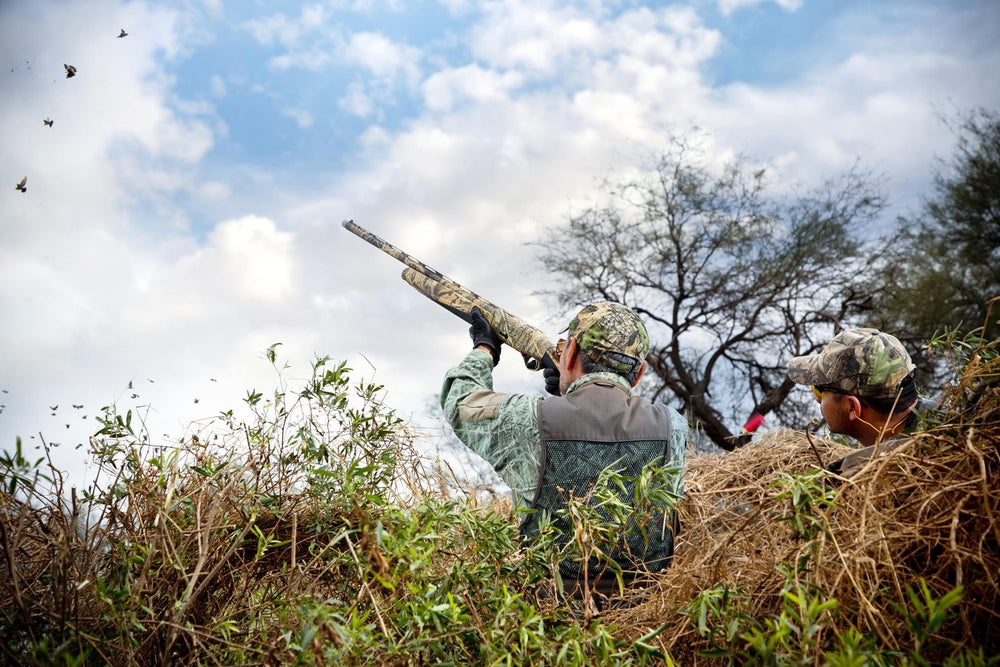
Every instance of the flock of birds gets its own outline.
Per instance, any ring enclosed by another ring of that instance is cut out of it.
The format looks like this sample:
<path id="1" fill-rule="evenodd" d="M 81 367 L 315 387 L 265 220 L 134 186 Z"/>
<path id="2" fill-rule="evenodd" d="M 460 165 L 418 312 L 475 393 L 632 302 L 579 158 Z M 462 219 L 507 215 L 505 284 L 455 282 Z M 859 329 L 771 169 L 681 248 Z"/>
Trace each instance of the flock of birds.
<path id="1" fill-rule="evenodd" d="M 139 399 L 141 395 L 137 392 L 134 380 L 130 380 L 127 385 L 127 389 L 129 394 L 132 399 Z M 61 404 L 57 404 L 48 406 L 51 416 L 55 417 L 59 415 L 58 411 Z M 46 446 L 56 448 L 60 447 L 63 443 L 52 441 L 42 443 Z M 73 410 L 80 411 L 85 408 L 85 404 L 70 404 Z M 0 414 L 2 414 L 6 408 L 5 403 L 0 403 Z M 213 383 L 219 382 L 216 378 L 210 376 L 209 381 Z M 74 449 L 79 449 L 83 447 L 83 443 L 77 443 Z M 155 379 L 147 378 L 147 382 L 151 384 L 155 383 Z M 196 397 L 193 400 L 194 404 L 198 404 L 201 400 Z M 162 437 L 167 438 L 173 437 L 168 433 L 164 433 Z M 88 419 L 88 415 L 84 414 L 79 418 L 84 420 Z M 2 389 L 2 394 L 8 394 L 8 389 Z M 66 423 L 65 428 L 70 429 L 72 424 Z M 31 435 L 29 439 L 36 440 L 36 435 Z M 41 445 L 36 445 L 34 449 L 40 449 Z M 179 442 L 184 442 L 182 437 Z M 215 439 L 218 439 L 218 435 L 215 435 Z"/>
<path id="2" fill-rule="evenodd" d="M 64 63 L 65 75 L 67 79 L 75 77 L 78 71 L 76 66 Z M 23 193 L 27 193 L 27 176 L 24 176 L 15 186 L 15 190 Z M 133 381 L 129 380 L 128 389 L 132 399 L 136 399 L 141 396 L 134 390 Z M 46 116 L 42 121 L 44 125 L 50 128 L 54 126 L 54 120 Z M 52 416 L 57 416 L 59 405 L 49 406 Z M 128 33 L 122 28 L 117 36 L 118 39 L 127 37 Z M 84 408 L 84 404 L 72 404 L 72 408 L 78 411 Z M 6 404 L 0 403 L 0 415 L 6 409 Z M 61 446 L 58 442 L 46 443 L 53 447 Z M 84 443 L 78 443 L 75 449 L 80 449 Z M 208 378 L 212 382 L 217 382 L 217 378 Z M 194 404 L 199 403 L 199 399 L 194 397 Z M 2 393 L 7 394 L 8 390 L 3 388 Z M 72 428 L 68 422 L 65 429 Z M 85 414 L 80 418 L 87 419 L 87 415 Z M 150 384 L 156 381 L 147 379 Z M 163 437 L 170 437 L 165 432 Z M 30 439 L 36 439 L 33 434 Z M 36 445 L 35 449 L 40 448 Z"/>
<path id="3" fill-rule="evenodd" d="M 64 64 L 65 74 L 67 79 L 75 77 L 77 73 L 77 69 L 75 66 L 68 64 Z M 15 186 L 15 190 L 23 193 L 27 193 L 27 176 L 24 176 Z M 44 125 L 50 128 L 54 126 L 54 120 L 47 117 L 43 121 Z M 118 40 L 128 36 L 128 33 L 122 28 L 117 36 Z"/>

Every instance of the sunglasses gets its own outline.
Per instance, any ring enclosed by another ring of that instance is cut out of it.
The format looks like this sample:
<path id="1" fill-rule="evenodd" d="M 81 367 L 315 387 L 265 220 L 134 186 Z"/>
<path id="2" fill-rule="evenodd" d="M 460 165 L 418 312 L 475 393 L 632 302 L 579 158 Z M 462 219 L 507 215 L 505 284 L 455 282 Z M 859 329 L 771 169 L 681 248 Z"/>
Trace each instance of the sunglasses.
<path id="1" fill-rule="evenodd" d="M 818 401 L 822 401 L 826 393 L 833 393 L 843 395 L 849 395 L 849 393 L 839 389 L 830 387 L 823 387 L 815 385 L 811 385 L 811 390 Z"/>

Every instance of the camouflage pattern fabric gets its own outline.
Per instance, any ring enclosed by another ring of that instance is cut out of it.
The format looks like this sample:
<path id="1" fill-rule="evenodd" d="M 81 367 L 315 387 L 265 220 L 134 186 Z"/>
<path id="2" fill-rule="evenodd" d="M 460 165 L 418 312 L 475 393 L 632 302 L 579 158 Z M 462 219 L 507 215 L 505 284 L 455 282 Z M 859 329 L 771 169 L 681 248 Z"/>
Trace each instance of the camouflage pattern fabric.
<path id="1" fill-rule="evenodd" d="M 788 378 L 799 384 L 832 387 L 849 394 L 873 398 L 891 398 L 896 396 L 900 383 L 916 368 L 906 350 L 896 337 L 873 328 L 857 328 L 840 332 L 819 354 L 796 357 L 788 363 Z"/>
<path id="2" fill-rule="evenodd" d="M 446 419 L 459 439 L 467 446 L 491 464 L 501 478 L 512 490 L 514 505 L 520 510 L 526 510 L 533 499 L 540 472 L 541 444 L 538 425 L 537 404 L 540 397 L 521 394 L 506 394 L 493 392 L 493 360 L 489 353 L 473 349 L 460 364 L 447 372 L 441 394 L 441 404 Z"/>
<path id="3" fill-rule="evenodd" d="M 593 361 L 613 370 L 623 372 L 631 372 L 638 369 L 647 356 L 650 345 L 647 331 L 636 313 L 626 306 L 615 302 L 605 301 L 589 305 L 583 308 L 570 323 L 567 330 L 568 334 L 576 339 L 579 349 Z"/>
<path id="4" fill-rule="evenodd" d="M 440 399 L 446 420 L 463 443 L 491 464 L 503 481 L 511 488 L 514 503 L 520 512 L 525 512 L 533 501 L 541 473 L 541 456 L 542 450 L 537 408 L 541 395 L 497 393 L 493 391 L 493 360 L 489 353 L 473 349 L 459 364 L 446 373 Z M 672 428 L 670 452 L 672 461 L 683 462 L 688 434 L 686 419 L 670 407 Z M 567 389 L 567 395 L 596 378 L 610 380 L 632 391 L 621 377 L 610 373 L 585 374 Z M 677 480 L 677 493 L 683 493 L 683 478 Z"/>

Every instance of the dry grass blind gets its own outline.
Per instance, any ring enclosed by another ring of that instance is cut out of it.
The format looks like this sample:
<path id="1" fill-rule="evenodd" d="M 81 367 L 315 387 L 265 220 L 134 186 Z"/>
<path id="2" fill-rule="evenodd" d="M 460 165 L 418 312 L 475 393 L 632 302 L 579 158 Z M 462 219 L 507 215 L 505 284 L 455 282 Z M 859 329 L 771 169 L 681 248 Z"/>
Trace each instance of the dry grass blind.
<path id="1" fill-rule="evenodd" d="M 984 362 L 974 358 L 957 386 L 945 396 L 940 424 L 930 424 L 902 447 L 875 459 L 851 480 L 831 479 L 834 505 L 816 514 L 823 527 L 812 541 L 796 537 L 787 520 L 789 502 L 774 484 L 782 473 L 804 474 L 838 458 L 851 449 L 835 442 L 788 430 L 767 434 L 746 447 L 723 456 L 703 455 L 690 459 L 686 495 L 680 508 L 682 527 L 673 567 L 633 599 L 634 606 L 611 612 L 611 620 L 639 636 L 658 625 L 704 589 L 724 583 L 747 595 L 749 615 L 762 619 L 780 612 L 780 593 L 787 581 L 778 570 L 815 551 L 818 555 L 798 577 L 838 602 L 838 613 L 829 616 L 824 632 L 841 634 L 852 627 L 876 639 L 880 648 L 909 649 L 913 634 L 895 605 L 907 606 L 906 586 L 917 588 L 921 579 L 938 598 L 957 586 L 963 586 L 963 600 L 957 607 L 956 621 L 942 630 L 958 646 L 981 647 L 987 657 L 1000 655 L 1000 387 L 1000 357 Z M 676 622 L 659 637 L 660 645 L 682 664 L 696 663 L 698 652 L 708 647 L 690 623 Z"/>

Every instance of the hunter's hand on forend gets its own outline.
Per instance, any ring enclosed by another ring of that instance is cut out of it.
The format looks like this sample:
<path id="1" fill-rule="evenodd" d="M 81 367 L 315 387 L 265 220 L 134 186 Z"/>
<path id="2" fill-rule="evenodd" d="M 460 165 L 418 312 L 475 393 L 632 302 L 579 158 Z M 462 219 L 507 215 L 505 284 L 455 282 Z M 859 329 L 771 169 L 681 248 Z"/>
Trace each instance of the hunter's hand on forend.
<path id="1" fill-rule="evenodd" d="M 480 345 L 488 346 L 491 349 L 494 363 L 494 367 L 498 365 L 500 359 L 501 349 L 501 340 L 493 328 L 486 319 L 478 307 L 473 307 L 470 314 L 472 323 L 469 330 L 470 338 L 472 339 L 474 348 Z"/>

